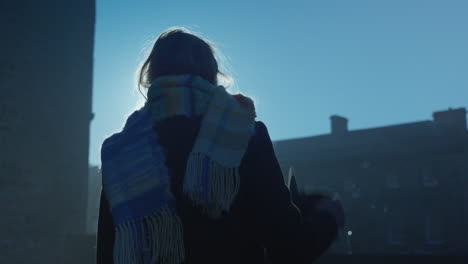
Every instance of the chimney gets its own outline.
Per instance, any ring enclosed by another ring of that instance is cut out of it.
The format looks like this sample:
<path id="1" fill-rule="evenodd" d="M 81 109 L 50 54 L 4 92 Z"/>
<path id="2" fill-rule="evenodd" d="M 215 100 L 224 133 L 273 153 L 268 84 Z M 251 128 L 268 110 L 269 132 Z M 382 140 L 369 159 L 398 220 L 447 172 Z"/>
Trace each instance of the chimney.
<path id="1" fill-rule="evenodd" d="M 465 108 L 461 108 L 455 109 L 450 108 L 446 111 L 433 112 L 433 120 L 437 127 L 439 127 L 442 131 L 450 133 L 455 133 L 466 132 L 467 129 L 466 110 Z"/>
<path id="2" fill-rule="evenodd" d="M 331 121 L 331 134 L 336 135 L 340 135 L 345 134 L 348 130 L 348 125 L 347 127 L 348 120 L 345 118 L 337 115 L 333 115 L 330 117 Z"/>

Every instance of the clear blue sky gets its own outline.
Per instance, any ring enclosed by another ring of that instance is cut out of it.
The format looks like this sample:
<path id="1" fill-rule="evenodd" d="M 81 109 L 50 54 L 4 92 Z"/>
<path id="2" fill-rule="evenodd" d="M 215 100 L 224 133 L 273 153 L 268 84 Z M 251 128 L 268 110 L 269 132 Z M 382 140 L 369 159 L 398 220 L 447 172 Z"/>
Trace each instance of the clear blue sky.
<path id="1" fill-rule="evenodd" d="M 160 32 L 172 26 L 185 26 L 201 33 L 215 42 L 228 59 L 231 72 L 236 81 L 233 91 L 239 90 L 256 101 L 258 119 L 266 123 L 273 140 L 324 134 L 330 132 L 329 115 L 338 114 L 348 118 L 350 130 L 432 119 L 432 111 L 468 106 L 468 1 L 464 0 L 377 0 L 269 1 L 145 1 L 97 0 L 97 16 L 94 59 L 93 110 L 95 117 L 91 125 L 90 164 L 100 165 L 100 146 L 105 138 L 121 129 L 127 117 L 143 98 L 135 89 L 135 71 L 144 58 L 143 49 L 150 47 Z"/>

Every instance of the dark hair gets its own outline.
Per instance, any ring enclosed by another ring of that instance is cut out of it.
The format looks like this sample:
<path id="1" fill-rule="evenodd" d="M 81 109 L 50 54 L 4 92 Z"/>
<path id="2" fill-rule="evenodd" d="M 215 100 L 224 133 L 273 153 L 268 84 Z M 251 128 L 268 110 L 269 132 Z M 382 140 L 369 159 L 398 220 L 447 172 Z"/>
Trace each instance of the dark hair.
<path id="1" fill-rule="evenodd" d="M 191 74 L 198 75 L 217 86 L 218 76 L 229 77 L 218 70 L 218 63 L 215 57 L 216 54 L 214 46 L 207 40 L 190 32 L 186 29 L 180 28 L 176 28 L 167 30 L 160 35 L 156 41 L 148 57 L 144 62 L 139 71 L 138 76 L 138 87 L 141 94 L 140 86 L 148 88 L 155 79 L 164 75 L 172 75 Z"/>

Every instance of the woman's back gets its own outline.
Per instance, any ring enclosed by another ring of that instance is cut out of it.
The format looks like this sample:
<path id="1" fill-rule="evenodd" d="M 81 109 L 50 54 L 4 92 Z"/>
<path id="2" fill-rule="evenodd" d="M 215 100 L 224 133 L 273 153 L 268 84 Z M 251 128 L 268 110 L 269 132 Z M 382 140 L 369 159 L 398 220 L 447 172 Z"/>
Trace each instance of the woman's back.
<path id="1" fill-rule="evenodd" d="M 205 215 L 182 194 L 182 184 L 188 157 L 197 136 L 201 122 L 201 117 L 189 117 L 177 116 L 156 123 L 155 130 L 159 137 L 159 141 L 166 154 L 166 165 L 171 172 L 171 190 L 176 198 L 177 212 L 183 224 L 186 263 L 264 263 L 265 247 L 272 263 L 305 263 L 314 259 L 323 253 L 336 236 L 337 226 L 332 215 L 325 212 L 315 214 L 306 221 L 291 200 L 290 193 L 286 186 L 265 125 L 257 120 L 255 124 L 255 132 L 251 138 L 239 169 L 240 179 L 239 191 L 229 213 L 223 215 L 216 220 Z M 98 263 L 112 263 L 112 247 L 115 237 L 107 200 L 102 195 L 98 239 Z"/>

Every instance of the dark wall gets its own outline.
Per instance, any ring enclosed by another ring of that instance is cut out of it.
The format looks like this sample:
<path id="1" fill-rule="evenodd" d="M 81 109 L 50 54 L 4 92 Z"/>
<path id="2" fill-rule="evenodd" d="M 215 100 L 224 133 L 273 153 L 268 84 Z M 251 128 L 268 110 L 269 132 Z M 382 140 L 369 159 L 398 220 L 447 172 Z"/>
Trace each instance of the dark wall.
<path id="1" fill-rule="evenodd" d="M 69 235 L 84 233 L 85 224 L 89 142 L 89 130 L 91 118 L 95 4 L 94 0 L 74 1 L 54 1 L 12 0 L 0 2 L 0 119 L 0 206 L 2 213 L 0 224 L 0 263 L 63 263 L 64 251 Z"/>

